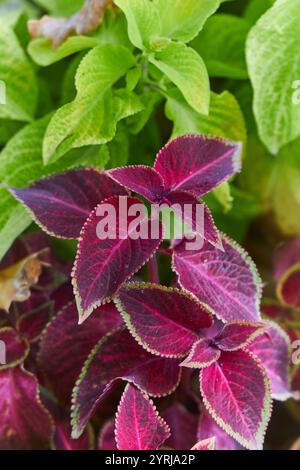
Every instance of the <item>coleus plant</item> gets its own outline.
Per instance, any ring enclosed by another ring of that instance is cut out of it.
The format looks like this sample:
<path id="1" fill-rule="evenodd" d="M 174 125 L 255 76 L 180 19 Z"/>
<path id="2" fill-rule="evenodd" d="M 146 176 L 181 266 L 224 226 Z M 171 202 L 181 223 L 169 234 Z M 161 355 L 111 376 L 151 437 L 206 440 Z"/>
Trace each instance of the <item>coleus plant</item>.
<path id="1" fill-rule="evenodd" d="M 119 200 L 124 198 L 128 208 L 142 200 L 127 192 L 132 191 L 152 203 L 183 204 L 187 201 L 198 204 L 200 197 L 228 179 L 240 168 L 240 145 L 224 140 L 189 134 L 172 141 L 158 153 L 154 167 L 134 166 L 100 172 L 93 169 L 78 169 L 41 180 L 24 189 L 10 188 L 11 193 L 23 203 L 42 229 L 55 236 L 78 240 L 77 254 L 72 275 L 76 302 L 71 296 L 45 330 L 39 348 L 38 363 L 46 384 L 65 405 L 72 399 L 72 438 L 79 438 L 104 400 L 113 396 L 120 381 L 129 382 L 121 399 L 115 422 L 115 444 L 120 449 L 155 449 L 167 444 L 171 436 L 167 424 L 158 415 L 149 397 L 157 398 L 171 395 L 182 383 L 182 374 L 190 384 L 195 383 L 193 370 L 200 370 L 197 392 L 202 419 L 193 441 L 188 443 L 188 448 L 203 449 L 230 447 L 262 448 L 264 436 L 271 413 L 272 398 L 283 400 L 292 396 L 289 380 L 289 343 L 281 329 L 270 322 L 263 321 L 260 315 L 261 282 L 254 263 L 240 246 L 217 231 L 206 205 L 203 247 L 191 251 L 186 249 L 186 239 L 174 240 L 164 253 L 171 256 L 176 288 L 159 285 L 157 274 L 153 277 L 153 265 L 163 237 L 163 227 L 160 226 L 158 239 L 131 239 L 127 214 L 120 212 Z M 98 208 L 108 202 L 115 208 L 120 225 L 125 220 L 125 231 L 120 238 L 104 240 L 97 237 Z M 150 284 L 132 279 L 147 261 L 152 266 Z M 138 224 L 148 226 L 151 220 L 144 216 Z M 195 228 L 192 218 L 187 221 L 191 230 Z M 77 310 L 81 326 L 76 324 Z M 136 436 L 130 432 L 133 422 Z M 275 334 L 279 341 L 272 342 Z"/>

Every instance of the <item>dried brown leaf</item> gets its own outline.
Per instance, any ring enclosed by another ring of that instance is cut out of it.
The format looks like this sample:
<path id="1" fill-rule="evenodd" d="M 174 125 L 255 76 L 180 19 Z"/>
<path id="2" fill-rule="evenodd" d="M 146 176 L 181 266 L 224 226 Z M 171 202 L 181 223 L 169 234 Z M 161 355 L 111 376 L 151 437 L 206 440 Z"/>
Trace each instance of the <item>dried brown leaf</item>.
<path id="1" fill-rule="evenodd" d="M 68 18 L 56 18 L 45 15 L 40 20 L 30 20 L 28 23 L 28 29 L 30 34 L 33 38 L 41 36 L 51 40 L 54 47 L 56 48 L 60 46 L 65 39 L 74 34 L 86 34 L 95 30 L 103 19 L 106 8 L 108 4 L 112 3 L 112 0 L 86 0 L 81 10 L 77 13 Z"/>
<path id="2" fill-rule="evenodd" d="M 0 271 L 0 309 L 8 311 L 13 301 L 22 302 L 28 299 L 31 294 L 30 290 L 33 285 L 36 285 L 42 272 L 42 267 L 49 264 L 43 261 L 43 256 L 49 251 L 46 249 L 29 256 L 18 262 Z"/>

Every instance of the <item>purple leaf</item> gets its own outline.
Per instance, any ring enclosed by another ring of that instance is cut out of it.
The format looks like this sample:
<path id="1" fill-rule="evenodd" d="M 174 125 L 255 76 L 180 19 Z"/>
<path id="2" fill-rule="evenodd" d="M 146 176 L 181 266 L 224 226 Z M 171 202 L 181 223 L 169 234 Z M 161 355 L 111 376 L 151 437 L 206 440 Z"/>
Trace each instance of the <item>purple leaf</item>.
<path id="1" fill-rule="evenodd" d="M 178 385 L 180 374 L 180 369 L 176 360 L 160 358 L 145 351 L 133 338 L 127 329 L 121 329 L 104 337 L 92 351 L 81 373 L 73 392 L 72 420 L 73 436 L 78 438 L 98 406 L 113 388 L 120 379 L 129 381 L 133 383 L 145 392 L 152 396 L 162 396 L 172 393 Z"/>
<path id="2" fill-rule="evenodd" d="M 78 169 L 51 177 L 43 179 L 24 189 L 11 189 L 12 194 L 24 204 L 29 210 L 32 216 L 42 229 L 48 233 L 55 236 L 70 239 L 75 239 L 79 237 L 81 229 L 90 213 L 95 206 L 105 199 L 115 195 L 126 195 L 126 190 L 105 174 L 93 169 Z"/>
<path id="3" fill-rule="evenodd" d="M 196 135 L 186 135 L 178 138 L 172 141 L 159 152 L 154 165 L 155 170 L 161 175 L 164 181 L 165 189 L 169 191 L 188 191 L 197 196 L 201 196 L 207 193 L 226 180 L 235 173 L 240 171 L 241 165 L 241 144 L 237 143 L 233 143 L 219 138 L 208 138 L 204 136 Z"/>
<path id="4" fill-rule="evenodd" d="M 119 292 L 115 300 L 117 307 L 133 336 L 145 349 L 154 354 L 166 357 L 181 357 L 187 354 L 193 344 L 198 339 L 199 330 L 203 328 L 209 328 L 212 324 L 212 317 L 202 304 L 187 293 L 173 288 L 169 288 L 155 284 L 137 283 L 132 283 L 124 286 Z"/>
<path id="5" fill-rule="evenodd" d="M 215 437 L 216 440 L 215 445 L 216 450 L 240 450 L 241 446 L 219 426 L 216 422 L 210 415 L 207 410 L 203 406 L 201 413 L 197 434 L 197 439 L 202 440 Z"/>
<path id="6" fill-rule="evenodd" d="M 196 445 L 193 446 L 191 450 L 207 451 L 211 450 L 215 450 L 216 441 L 215 437 L 212 437 L 207 439 L 199 441 Z"/>
<path id="7" fill-rule="evenodd" d="M 271 413 L 271 397 L 269 380 L 263 367 L 257 359 L 244 350 L 233 352 L 223 352 L 218 361 L 200 372 L 200 387 L 205 407 L 220 426 L 243 446 L 249 449 L 261 449 L 266 429 Z"/>
<path id="8" fill-rule="evenodd" d="M 38 341 L 44 329 L 50 320 L 52 315 L 53 307 L 53 302 L 49 302 L 44 304 L 29 312 L 24 314 L 18 318 L 16 324 L 16 328 L 20 335 L 27 338 L 30 343 Z"/>
<path id="9" fill-rule="evenodd" d="M 162 199 L 164 192 L 164 184 L 160 175 L 157 171 L 150 167 L 142 165 L 135 166 L 129 166 L 122 168 L 118 168 L 110 170 L 107 172 L 115 181 L 132 191 L 141 195 L 151 202 L 158 202 Z"/>
<path id="10" fill-rule="evenodd" d="M 224 251 L 217 250 L 207 242 L 201 250 L 193 251 L 185 250 L 184 243 L 179 244 L 174 250 L 173 259 L 173 270 L 178 274 L 180 285 L 195 295 L 214 312 L 221 319 L 225 321 L 239 320 L 252 321 L 260 320 L 260 314 L 259 310 L 262 286 L 260 278 L 254 264 L 247 254 L 238 244 L 223 235 L 222 240 Z"/>
<path id="11" fill-rule="evenodd" d="M 158 249 L 162 239 L 162 227 L 159 222 L 157 237 L 151 237 L 151 220 L 144 214 L 141 221 L 136 225 L 136 216 L 127 216 L 128 211 L 138 204 L 141 208 L 141 200 L 130 197 L 115 197 L 104 201 L 116 215 L 116 233 L 114 239 L 99 239 L 97 235 L 99 219 L 98 213 L 104 208 L 101 204 L 92 212 L 82 230 L 73 274 L 74 289 L 77 300 L 80 322 L 81 323 L 91 314 L 94 309 L 115 294 L 122 284 L 142 267 Z M 146 233 L 147 237 L 144 239 L 139 236 L 135 238 L 132 234 L 136 231 Z"/>
<path id="12" fill-rule="evenodd" d="M 198 416 L 191 413 L 182 405 L 177 402 L 170 407 L 162 413 L 162 416 L 169 426 L 171 431 L 171 435 L 165 443 L 165 446 L 173 449 L 180 450 L 189 450 L 193 446 L 196 441 L 197 427 Z"/>
<path id="13" fill-rule="evenodd" d="M 115 421 L 116 420 L 112 419 L 105 423 L 100 432 L 98 440 L 98 446 L 97 446 L 99 450 L 117 450 L 117 447 L 115 439 Z"/>
<path id="14" fill-rule="evenodd" d="M 138 390 L 133 385 L 129 384 L 126 387 L 121 399 L 116 417 L 116 426 L 115 431 L 117 446 L 119 450 L 157 450 L 171 434 L 168 426 L 164 420 L 160 417 L 154 405 L 147 395 Z"/>
<path id="15" fill-rule="evenodd" d="M 274 257 L 274 276 L 277 282 L 278 282 L 285 272 L 289 269 L 294 265 L 300 262 L 300 237 L 297 237 L 279 246 L 276 251 Z"/>
<path id="16" fill-rule="evenodd" d="M 13 367 L 19 364 L 23 363 L 29 352 L 29 346 L 27 341 L 18 336 L 18 334 L 13 328 L 9 327 L 4 327 L 0 329 L 0 370 L 1 370 Z M 1 348 L 3 344 L 4 348 Z"/>
<path id="17" fill-rule="evenodd" d="M 194 343 L 188 356 L 180 365 L 184 367 L 195 368 L 201 368 L 208 367 L 219 359 L 221 353 L 211 342 L 210 340 L 206 339 L 201 339 Z"/>
<path id="18" fill-rule="evenodd" d="M 281 277 L 277 286 L 277 295 L 280 300 L 282 304 L 291 307 L 300 307 L 300 262 L 287 270 Z"/>
<path id="19" fill-rule="evenodd" d="M 1 416 L 0 427 L 0 448 L 3 450 L 42 450 L 50 448 L 50 444 L 54 429 L 52 418 L 48 412 L 41 403 L 39 397 L 39 388 L 37 380 L 34 375 L 24 370 L 20 365 L 19 366 L 0 372 L 0 412 Z"/>
<path id="20" fill-rule="evenodd" d="M 75 440 L 71 438 L 71 427 L 68 419 L 64 419 L 56 421 L 56 426 L 54 438 L 54 450 L 68 450 L 72 451 L 89 450 L 93 450 L 94 446 L 94 435 L 91 426 L 88 426 L 80 438 Z"/>
<path id="21" fill-rule="evenodd" d="M 164 202 L 168 203 L 185 223 L 189 227 L 191 228 L 191 231 L 197 233 L 201 238 L 206 240 L 213 245 L 222 249 L 222 244 L 220 235 L 215 225 L 213 218 L 209 209 L 203 201 L 199 200 L 192 194 L 182 191 L 174 191 L 164 198 Z"/>
<path id="22" fill-rule="evenodd" d="M 263 334 L 268 328 L 266 324 L 260 323 L 243 322 L 235 321 L 236 322 L 231 322 L 225 325 L 223 330 L 215 339 L 219 349 L 226 351 L 235 351 L 240 349 L 248 345 L 254 341 L 258 336 Z"/>
<path id="23" fill-rule="evenodd" d="M 286 333 L 275 323 L 267 321 L 265 322 L 268 327 L 267 333 L 256 338 L 253 343 L 248 346 L 247 349 L 260 359 L 269 377 L 271 383 L 272 397 L 278 400 L 284 401 L 292 396 L 289 372 L 289 366 L 291 357 L 290 342 Z"/>
<path id="24" fill-rule="evenodd" d="M 75 302 L 73 301 L 65 306 L 57 316 L 52 321 L 47 328 L 43 336 L 40 347 L 39 360 L 40 366 L 56 395 L 64 401 L 68 401 L 70 397 L 73 387 L 85 361 L 91 350 L 101 338 L 101 337 L 121 324 L 121 319 L 113 303 L 107 304 L 97 309 L 84 325 L 78 326 L 77 318 L 78 314 Z"/>

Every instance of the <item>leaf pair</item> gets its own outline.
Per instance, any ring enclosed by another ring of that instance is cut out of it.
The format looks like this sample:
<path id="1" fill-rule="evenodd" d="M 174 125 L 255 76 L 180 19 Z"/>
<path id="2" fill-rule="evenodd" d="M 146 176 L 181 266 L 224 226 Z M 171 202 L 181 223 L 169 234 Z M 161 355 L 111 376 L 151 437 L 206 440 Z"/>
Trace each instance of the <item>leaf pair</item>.
<path id="1" fill-rule="evenodd" d="M 196 216 L 199 203 L 198 198 L 204 195 L 225 181 L 232 175 L 240 170 L 241 145 L 220 139 L 212 139 L 196 136 L 183 136 L 172 141 L 159 152 L 153 168 L 145 166 L 132 166 L 110 170 L 109 175 L 122 185 L 144 197 L 152 203 L 166 204 L 171 207 L 181 216 L 192 231 L 199 231 L 201 236 L 213 244 L 220 245 L 218 232 L 215 227 L 208 207 L 203 202 L 204 214 L 204 232 L 202 227 L 197 224 Z M 192 211 L 188 216 L 184 210 L 186 204 L 192 207 Z"/>
<path id="2" fill-rule="evenodd" d="M 200 3 L 196 0 L 176 0 L 176 2 L 168 0 L 157 0 L 153 1 L 145 0 L 116 0 L 115 3 L 121 8 L 125 15 L 128 23 L 128 34 L 131 41 L 137 48 L 146 51 L 149 61 L 168 77 L 180 90 L 189 104 L 199 113 L 208 114 L 209 106 L 209 78 L 203 60 L 193 49 L 184 44 L 195 37 L 201 29 L 207 18 L 214 13 L 220 4 L 220 0 L 211 0 Z"/>
<path id="3" fill-rule="evenodd" d="M 140 284 L 128 284 L 120 290 L 116 299 L 116 304 L 133 336 L 147 350 L 162 357 L 185 358 L 180 366 L 202 369 L 200 375 L 200 387 L 205 405 L 219 425 L 244 446 L 250 448 L 261 448 L 263 437 L 271 412 L 271 400 L 269 380 L 261 363 L 246 350 L 247 345 L 253 342 L 255 338 L 265 332 L 266 327 L 263 323 L 231 322 L 225 325 L 216 321 L 212 327 L 212 318 L 204 306 L 183 292 L 154 285 Z M 253 395 L 257 397 L 253 402 Z"/>
<path id="4" fill-rule="evenodd" d="M 145 229 L 150 236 L 146 238 L 132 238 L 128 232 L 136 217 L 129 215 L 141 201 L 132 197 L 125 197 L 126 192 L 123 186 L 140 194 L 150 201 L 179 207 L 181 213 L 185 214 L 184 205 L 189 203 L 193 210 L 185 221 L 192 229 L 197 228 L 195 216 L 199 203 L 197 198 L 203 195 L 238 171 L 240 167 L 240 145 L 217 139 L 210 139 L 199 136 L 184 136 L 171 142 L 158 154 L 154 168 L 142 166 L 121 168 L 100 174 L 93 170 L 77 170 L 40 181 L 25 189 L 13 189 L 12 193 L 27 206 L 43 229 L 56 236 L 71 238 L 77 238 L 82 228 L 73 274 L 75 290 L 81 322 L 98 306 L 113 296 L 123 283 L 142 267 L 158 248 L 162 238 L 162 225 L 158 224 L 157 235 L 152 237 L 151 221 L 145 214 L 140 222 L 140 230 Z M 116 239 L 99 240 L 97 233 L 99 214 L 107 206 L 101 205 L 94 207 L 103 200 L 105 205 L 109 204 L 113 210 L 117 226 L 117 234 Z M 204 216 L 205 231 L 204 236 L 212 243 L 218 245 L 219 236 L 208 209 L 205 205 Z M 124 232 L 120 237 L 120 227 Z"/>

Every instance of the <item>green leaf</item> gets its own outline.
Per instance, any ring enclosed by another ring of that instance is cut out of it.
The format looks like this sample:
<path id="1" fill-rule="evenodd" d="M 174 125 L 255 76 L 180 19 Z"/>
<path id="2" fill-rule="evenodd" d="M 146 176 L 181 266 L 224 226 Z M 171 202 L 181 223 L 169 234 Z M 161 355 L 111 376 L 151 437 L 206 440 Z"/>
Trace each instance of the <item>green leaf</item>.
<path id="1" fill-rule="evenodd" d="M 163 36 L 184 42 L 189 42 L 200 32 L 205 22 L 218 8 L 221 2 L 220 0 L 153 0 L 154 4 L 156 5 L 160 15 L 162 26 L 161 34 Z"/>
<path id="2" fill-rule="evenodd" d="M 219 136 L 234 141 L 246 143 L 247 137 L 246 128 L 242 112 L 237 101 L 234 96 L 227 91 L 220 94 L 211 93 L 211 99 L 210 112 L 208 116 L 197 113 L 189 106 L 178 92 L 174 91 L 168 95 L 166 106 L 166 114 L 168 118 L 174 122 L 172 137 L 183 135 L 187 133 L 196 133 L 215 136 Z"/>
<path id="3" fill-rule="evenodd" d="M 275 1 L 276 0 L 251 0 L 249 4 L 247 6 L 244 14 L 244 18 L 249 22 L 254 25 L 260 17 L 270 8 L 272 7 Z"/>
<path id="4" fill-rule="evenodd" d="M 36 0 L 36 2 L 43 7 L 52 14 L 56 16 L 69 16 L 78 11 L 83 6 L 84 0 Z"/>
<path id="5" fill-rule="evenodd" d="M 97 46 L 99 44 L 99 40 L 97 38 L 85 36 L 72 36 L 67 39 L 59 48 L 54 49 L 50 41 L 44 38 L 38 38 L 31 41 L 28 48 L 28 53 L 36 63 L 42 66 L 47 66 L 54 63 L 59 61 L 77 52 Z"/>
<path id="6" fill-rule="evenodd" d="M 159 13 L 154 3 L 147 0 L 115 0 L 114 2 L 124 13 L 127 19 L 128 25 L 128 35 L 133 45 L 140 49 L 149 48 L 151 40 L 161 35 L 161 25 Z"/>
<path id="7" fill-rule="evenodd" d="M 43 148 L 43 158 L 46 163 L 56 160 L 72 148 L 106 143 L 113 138 L 118 120 L 123 119 L 122 99 L 114 96 L 111 90 L 112 85 L 120 79 L 135 63 L 133 55 L 123 46 L 104 44 L 95 48 L 84 57 L 77 71 L 75 80 L 77 95 L 74 101 L 65 105 L 56 112 L 50 123 L 45 136 Z M 134 106 L 138 107 L 137 101 Z"/>
<path id="8" fill-rule="evenodd" d="M 1 53 L 0 70 L 0 79 L 6 84 L 6 105 L 0 105 L 0 118 L 10 119 L 22 121 L 30 121 L 34 114 L 36 108 L 38 96 L 38 87 L 36 77 L 32 67 L 20 45 L 14 32 L 0 20 L 0 49 Z"/>
<path id="9" fill-rule="evenodd" d="M 258 199 L 264 212 L 271 215 L 277 226 L 284 236 L 297 236 L 300 232 L 300 219 L 296 215 L 300 210 L 300 138 L 282 148 L 276 158 L 270 154 L 255 136 L 251 136 L 248 140 L 247 156 L 244 165 L 240 180 L 241 187 Z"/>
<path id="10" fill-rule="evenodd" d="M 158 52 L 154 55 L 149 57 L 150 62 L 152 63 L 160 70 L 177 86 L 184 96 L 187 102 L 198 112 L 204 114 L 208 114 L 209 110 L 210 92 L 210 86 L 207 71 L 204 63 L 200 56 L 194 50 L 182 43 L 171 42 L 167 48 L 160 52 Z"/>
<path id="11" fill-rule="evenodd" d="M 250 32 L 247 43 L 247 58 L 249 74 L 254 90 L 254 112 L 260 137 L 272 154 L 277 154 L 283 146 L 297 138 L 300 134 L 300 106 L 294 103 L 293 96 L 294 91 L 293 84 L 300 78 L 300 59 L 299 36 L 300 12 L 300 0 L 278 0 L 259 20 Z"/>
<path id="12" fill-rule="evenodd" d="M 236 16 L 225 14 L 215 15 L 208 20 L 202 31 L 197 38 L 193 41 L 192 45 L 202 57 L 207 67 L 210 76 L 215 77 L 221 77 L 237 79 L 244 79 L 248 78 L 245 54 L 245 45 L 247 36 L 251 26 L 247 21 L 242 18 Z"/>
<path id="13" fill-rule="evenodd" d="M 104 167 L 108 157 L 103 154 L 102 148 L 96 147 L 87 147 L 79 152 L 75 150 L 69 153 L 64 160 L 44 167 L 42 160 L 42 146 L 44 134 L 51 116 L 47 116 L 26 126 L 12 138 L 0 154 L 0 181 L 12 186 L 19 187 L 26 187 L 34 181 L 42 178 L 74 167 L 83 166 L 93 166 Z M 0 259 L 3 257 L 15 239 L 31 224 L 32 220 L 23 207 L 19 202 L 15 200 L 5 188 L 0 186 L 1 209 L 0 218 Z"/>

